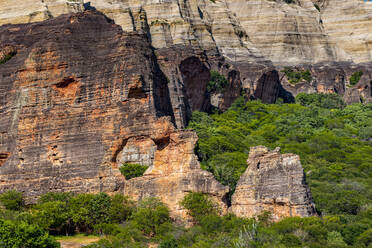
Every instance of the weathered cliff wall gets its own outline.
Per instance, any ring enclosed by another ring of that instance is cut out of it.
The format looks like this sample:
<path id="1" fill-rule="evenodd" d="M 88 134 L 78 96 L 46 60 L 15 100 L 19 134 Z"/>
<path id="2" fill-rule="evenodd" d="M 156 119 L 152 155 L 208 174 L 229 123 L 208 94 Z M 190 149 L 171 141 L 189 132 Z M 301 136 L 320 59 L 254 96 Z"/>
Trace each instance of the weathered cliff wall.
<path id="1" fill-rule="evenodd" d="M 177 204 L 187 191 L 197 191 L 211 194 L 224 206 L 222 199 L 228 190 L 216 181 L 210 173 L 201 170 L 193 151 L 197 136 L 192 132 L 175 129 L 173 112 L 167 78 L 159 68 L 156 58 L 145 35 L 134 33 L 125 33 L 102 14 L 89 11 L 72 15 L 64 15 L 46 22 L 23 25 L 7 25 L 0 27 L 0 44 L 4 53 L 12 53 L 13 57 L 5 63 L 0 65 L 0 94 L 1 98 L 0 113 L 0 191 L 15 189 L 24 192 L 28 202 L 35 201 L 40 195 L 50 191 L 95 192 L 122 192 L 137 199 L 146 196 L 160 196 L 169 204 L 173 213 L 182 213 Z M 119 171 L 118 166 L 125 162 L 136 162 L 148 164 L 151 168 L 143 179 L 126 181 Z M 136 157 L 129 156 L 134 148 Z"/>
<path id="2" fill-rule="evenodd" d="M 371 61 L 372 23 L 372 3 L 356 0 L 297 0 L 289 4 L 281 0 L 260 0 L 256 1 L 230 0 L 223 1 L 197 0 L 182 1 L 174 0 L 161 1 L 155 0 L 146 1 L 140 0 L 117 1 L 99 0 L 85 1 L 84 8 L 94 8 L 106 14 L 127 31 L 143 30 L 151 35 L 152 45 L 156 48 L 168 47 L 175 44 L 199 46 L 207 50 L 216 45 L 221 53 L 232 61 L 251 61 L 263 56 L 277 64 L 281 65 L 285 64 L 294 65 L 300 63 L 316 63 L 326 61 L 352 61 L 356 63 Z M 0 24 L 33 22 L 55 17 L 73 10 L 67 5 L 65 0 L 46 0 L 40 1 L 26 0 L 20 1 L 0 0 Z"/>
<path id="3" fill-rule="evenodd" d="M 0 192 L 13 188 L 24 192 L 29 202 L 48 191 L 96 192 L 121 192 L 135 199 L 156 195 L 169 205 L 174 215 L 185 216 L 185 211 L 177 204 L 187 192 L 194 191 L 208 193 L 226 210 L 224 199 L 228 189 L 217 182 L 210 173 L 201 170 L 193 151 L 196 140 L 194 132 L 184 131 L 193 110 L 208 111 L 214 106 L 224 111 L 243 92 L 271 104 L 281 97 L 289 101 L 300 92 L 338 93 L 344 95 L 347 102 L 372 102 L 372 71 L 370 55 L 370 8 L 353 1 L 343 2 L 334 10 L 343 12 L 352 25 L 339 22 L 335 13 L 330 12 L 334 0 L 316 1 L 320 8 L 320 13 L 309 0 L 298 0 L 293 5 L 278 1 L 213 1 L 208 0 L 122 1 L 94 0 L 76 8 L 68 5 L 64 0 L 22 1 L 0 0 L 0 23 L 30 23 L 0 26 L 0 69 Z M 290 215 L 311 215 L 311 203 L 306 186 L 295 183 L 297 199 L 284 192 L 281 199 L 274 195 L 274 190 L 265 198 L 255 198 L 247 193 L 244 187 L 248 185 L 247 171 L 233 198 L 232 211 L 239 215 L 252 216 L 264 210 L 273 210 L 277 218 Z M 127 180 L 119 173 L 118 166 L 126 162 L 146 164 L 149 168 L 143 177 Z M 218 71 L 226 77 L 229 83 L 224 92 L 211 95 L 206 91 L 211 69 Z M 292 84 L 282 71 L 287 65 L 311 72 L 311 81 Z M 288 173 L 300 180 L 302 169 L 295 155 L 288 156 L 293 160 L 294 168 L 286 174 L 274 169 L 275 177 L 284 179 Z M 268 152 L 263 161 L 269 165 L 286 159 L 286 155 Z M 352 86 L 349 79 L 355 71 L 364 71 L 359 83 Z M 271 181 L 263 180 L 256 192 L 270 186 Z M 245 202 L 253 200 L 256 205 L 246 210 Z M 256 173 L 256 178 L 269 178 L 274 175 Z M 80 8 L 88 11 L 70 15 L 61 15 L 68 12 L 76 12 Z M 349 3 L 357 8 L 349 12 L 345 10 Z M 94 11 L 95 8 L 104 12 L 107 16 Z M 343 32 L 334 26 L 343 25 Z M 286 169 L 288 164 L 279 162 Z M 347 34 L 352 29 L 356 33 Z"/>
<path id="4" fill-rule="evenodd" d="M 361 86 L 348 87 L 348 77 L 359 68 L 371 67 L 372 39 L 372 3 L 359 0 L 297 0 L 289 4 L 282 0 L 260 0 L 256 1 L 230 0 L 223 1 L 197 0 L 182 1 L 176 0 L 129 0 L 125 1 L 91 0 L 81 5 L 80 9 L 96 9 L 103 12 L 126 31 L 139 31 L 147 34 L 153 47 L 160 51 L 166 49 L 165 58 L 169 59 L 167 66 L 176 64 L 176 68 L 162 68 L 172 84 L 171 90 L 177 90 L 178 79 L 183 77 L 182 72 L 178 71 L 178 65 L 169 54 L 169 49 L 177 52 L 193 50 L 201 56 L 206 53 L 209 60 L 201 59 L 207 66 L 222 72 L 226 76 L 235 75 L 231 87 L 232 91 L 226 92 L 225 96 L 215 95 L 213 103 L 221 109 L 226 109 L 236 97 L 238 89 L 242 88 L 251 95 L 262 95 L 255 93 L 259 79 L 275 65 L 278 71 L 285 66 L 307 65 L 314 68 L 313 73 L 317 71 L 317 64 L 335 62 L 342 64 L 341 69 L 345 71 L 341 76 L 345 78 L 343 87 L 345 91 L 334 91 L 345 95 L 346 102 L 372 101 L 370 89 L 372 75 L 370 71 L 364 71 L 365 83 Z M 41 1 L 27 0 L 20 1 L 0 0 L 0 24 L 34 22 L 48 19 L 69 12 L 74 12 L 79 8 L 73 7 L 64 0 L 45 0 Z M 294 87 L 283 87 L 295 96 L 300 88 L 307 92 L 329 92 L 330 85 L 336 85 L 340 82 L 332 76 L 314 76 L 311 83 Z M 180 105 L 175 112 L 177 126 L 185 126 L 190 114 L 190 109 L 183 109 L 182 99 L 172 99 L 173 106 Z M 279 95 L 265 95 L 266 102 L 274 102 Z M 190 53 L 186 57 L 178 56 L 178 60 L 188 59 Z M 203 109 L 208 108 L 208 101 L 203 104 Z M 356 64 L 364 62 L 367 66 Z M 272 81 L 270 85 L 275 85 L 276 81 Z M 334 74 L 331 67 L 328 71 Z M 221 58 L 225 61 L 221 66 Z M 224 68 L 228 64 L 229 69 Z"/>

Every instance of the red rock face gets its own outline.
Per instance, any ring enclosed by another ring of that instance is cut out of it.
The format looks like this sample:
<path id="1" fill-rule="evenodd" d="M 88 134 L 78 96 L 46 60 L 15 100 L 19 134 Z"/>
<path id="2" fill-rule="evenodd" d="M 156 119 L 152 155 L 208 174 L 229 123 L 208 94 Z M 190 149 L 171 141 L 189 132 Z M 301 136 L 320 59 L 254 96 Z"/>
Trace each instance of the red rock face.
<path id="1" fill-rule="evenodd" d="M 167 125 L 172 125 L 171 118 L 172 112 L 166 78 L 157 66 L 153 51 L 143 35 L 122 33 L 121 28 L 110 22 L 101 14 L 94 12 L 86 12 L 71 16 L 65 15 L 53 20 L 27 25 L 4 26 L 0 28 L 1 45 L 10 45 L 16 49 L 17 55 L 4 64 L 0 65 L 1 112 L 0 129 L 0 187 L 1 191 L 13 188 L 23 191 L 30 200 L 35 196 L 51 191 L 97 192 L 104 191 L 111 192 L 123 189 L 124 179 L 119 172 L 115 156 L 119 153 L 124 141 L 134 136 L 146 136 L 155 133 L 151 126 L 162 116 L 168 116 Z"/>
<path id="2" fill-rule="evenodd" d="M 13 189 L 24 192 L 28 202 L 33 202 L 42 194 L 52 191 L 92 192 L 121 192 L 137 200 L 146 197 L 158 197 L 168 203 L 175 217 L 186 213 L 177 204 L 189 190 L 203 192 L 213 195 L 222 208 L 226 209 L 223 199 L 228 189 L 217 182 L 211 173 L 201 170 L 193 149 L 197 139 L 194 131 L 183 131 L 175 128 L 175 118 L 168 86 L 169 81 L 160 69 L 155 55 L 146 36 L 136 33 L 123 33 L 120 27 L 112 23 L 101 13 L 89 12 L 66 15 L 41 23 L 5 26 L 0 27 L 0 47 L 11 47 L 17 54 L 0 67 L 1 112 L 0 127 L 0 192 Z M 147 164 L 151 166 L 145 176 L 126 181 L 117 168 L 124 162 Z M 193 63 L 184 63 L 189 71 L 183 75 L 191 75 L 186 81 L 193 86 L 200 67 L 208 83 L 209 71 L 196 57 Z M 191 86 L 186 93 L 195 108 L 201 108 L 198 90 L 191 93 Z M 173 101 L 183 94 L 184 90 L 171 92 Z"/>
<path id="3" fill-rule="evenodd" d="M 245 87 L 247 94 L 271 103 L 275 101 L 283 89 L 278 81 L 278 75 L 269 62 L 229 64 L 216 50 L 204 51 L 197 47 L 175 46 L 154 51 L 146 35 L 138 33 L 124 33 L 121 28 L 98 12 L 86 11 L 37 23 L 21 25 L 5 25 L 0 27 L 0 61 L 6 61 L 0 65 L 0 192 L 12 189 L 24 192 L 28 202 L 33 202 L 41 195 L 49 191 L 96 192 L 121 192 L 135 199 L 152 196 L 158 197 L 168 204 L 174 216 L 185 216 L 185 211 L 178 204 L 187 192 L 194 191 L 210 194 L 220 205 L 222 210 L 226 210 L 224 199 L 229 189 L 217 182 L 209 172 L 201 170 L 193 149 L 197 139 L 195 132 L 182 130 L 186 126 L 193 110 L 206 111 L 212 104 L 206 90 L 211 69 L 218 71 L 228 79 L 229 85 L 214 105 L 223 110 L 228 108 Z M 126 181 L 117 168 L 125 162 L 147 164 L 149 168 L 144 176 Z M 285 209 L 281 216 L 289 212 Z M 359 92 L 351 94 L 358 96 Z"/>

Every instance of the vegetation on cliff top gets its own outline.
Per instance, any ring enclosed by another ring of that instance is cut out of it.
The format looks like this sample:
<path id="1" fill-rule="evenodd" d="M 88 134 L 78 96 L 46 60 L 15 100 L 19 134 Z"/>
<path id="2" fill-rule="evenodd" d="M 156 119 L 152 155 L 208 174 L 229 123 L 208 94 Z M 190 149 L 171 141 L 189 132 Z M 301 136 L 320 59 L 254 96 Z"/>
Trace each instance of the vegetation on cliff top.
<path id="1" fill-rule="evenodd" d="M 312 79 L 311 72 L 308 70 L 304 70 L 293 68 L 287 67 L 281 72 L 285 73 L 286 76 L 289 82 L 290 83 L 294 85 L 302 81 L 310 82 Z"/>

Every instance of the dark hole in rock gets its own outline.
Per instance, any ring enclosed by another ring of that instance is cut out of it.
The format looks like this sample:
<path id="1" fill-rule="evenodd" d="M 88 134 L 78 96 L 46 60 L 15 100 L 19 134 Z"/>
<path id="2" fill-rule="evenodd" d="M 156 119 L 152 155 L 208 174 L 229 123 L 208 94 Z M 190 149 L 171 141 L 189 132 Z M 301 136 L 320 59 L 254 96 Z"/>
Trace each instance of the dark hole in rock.
<path id="1" fill-rule="evenodd" d="M 257 165 L 257 169 L 260 169 L 260 162 L 258 162 Z"/>
<path id="2" fill-rule="evenodd" d="M 8 158 L 10 154 L 8 153 L 0 153 L 0 166 L 1 166 L 5 163 Z"/>
<path id="3" fill-rule="evenodd" d="M 170 142 L 170 137 L 168 136 L 163 138 L 155 140 L 154 141 L 157 146 L 157 150 L 162 150 L 167 147 Z"/>
<path id="4" fill-rule="evenodd" d="M 129 89 L 128 98 L 132 98 L 139 99 L 146 98 L 147 96 L 145 92 L 144 92 L 142 88 L 131 88 Z"/>
<path id="5" fill-rule="evenodd" d="M 68 85 L 76 81 L 75 80 L 75 79 L 71 77 L 66 77 L 68 78 L 65 78 L 60 82 L 56 84 L 56 87 L 59 88 L 64 88 L 68 87 Z"/>

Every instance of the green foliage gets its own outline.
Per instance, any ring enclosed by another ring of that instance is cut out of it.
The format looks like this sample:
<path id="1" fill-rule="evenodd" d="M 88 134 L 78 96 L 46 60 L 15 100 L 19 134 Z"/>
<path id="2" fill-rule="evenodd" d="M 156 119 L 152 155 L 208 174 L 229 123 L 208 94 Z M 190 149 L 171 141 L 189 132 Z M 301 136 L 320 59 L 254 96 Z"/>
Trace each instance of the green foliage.
<path id="1" fill-rule="evenodd" d="M 48 192 L 40 197 L 39 202 L 40 204 L 48 202 L 53 202 L 57 201 L 64 202 L 68 202 L 73 196 L 74 195 L 70 192 Z"/>
<path id="2" fill-rule="evenodd" d="M 239 218 L 231 214 L 223 216 L 218 215 L 218 211 L 212 201 L 205 195 L 198 193 L 190 193 L 185 196 L 184 202 L 188 209 L 198 220 L 194 226 L 187 228 L 180 226 L 169 217 L 169 210 L 162 202 L 154 198 L 145 199 L 137 203 L 136 209 L 126 212 L 115 221 L 103 214 L 104 211 L 113 212 L 112 206 L 124 204 L 133 207 L 133 203 L 124 197 L 118 196 L 109 197 L 104 193 L 90 194 L 74 195 L 66 201 L 61 201 L 61 195 L 53 197 L 43 197 L 50 199 L 29 208 L 24 208 L 23 212 L 7 210 L 0 211 L 0 247 L 10 248 L 26 247 L 37 248 L 41 247 L 50 248 L 60 247 L 47 232 L 55 233 L 63 228 L 67 221 L 72 219 L 72 215 L 78 205 L 97 213 L 90 213 L 91 218 L 96 220 L 93 229 L 94 233 L 101 235 L 102 239 L 96 243 L 85 247 L 94 248 L 132 248 L 147 247 L 151 244 L 157 244 L 162 248 L 201 247 L 221 248 L 230 247 L 240 248 L 251 247 L 323 247 L 327 248 L 342 247 L 356 247 L 367 248 L 371 243 L 371 223 L 372 209 L 368 207 L 362 207 L 354 218 L 344 214 L 331 216 L 302 218 L 298 217 L 286 218 L 278 222 L 271 222 L 270 213 L 266 212 L 254 219 Z M 71 221 L 72 229 L 81 228 Z M 117 207 L 119 214 L 123 209 Z M 83 203 L 77 205 L 77 200 Z M 85 213 L 85 211 L 80 210 L 80 214 Z M 88 233 L 92 231 L 87 229 Z"/>
<path id="3" fill-rule="evenodd" d="M 109 214 L 111 222 L 118 223 L 128 220 L 134 210 L 134 203 L 131 201 L 126 197 L 118 194 L 119 195 L 115 195 L 112 197 L 111 206 L 109 210 Z"/>
<path id="4" fill-rule="evenodd" d="M 300 155 L 307 177 L 318 211 L 324 216 L 340 216 L 344 224 L 337 223 L 338 229 L 333 231 L 340 233 L 344 241 L 348 246 L 354 244 L 359 236 L 368 229 L 369 225 L 364 225 L 371 217 L 365 208 L 371 204 L 372 195 L 370 190 L 371 180 L 372 149 L 371 145 L 372 131 L 372 104 L 355 104 L 346 106 L 340 97 L 336 95 L 316 94 L 299 94 L 296 99 L 297 104 L 265 104 L 255 101 L 245 102 L 242 98 L 237 100 L 229 110 L 221 114 L 210 114 L 194 112 L 189 127 L 195 130 L 199 137 L 196 152 L 201 161 L 202 168 L 212 172 L 218 181 L 229 186 L 232 193 L 237 181 L 246 168 L 246 160 L 251 146 L 263 145 L 273 148 L 280 146 L 284 153 L 291 152 Z M 342 242 L 337 242 L 338 233 L 333 233 L 328 237 L 325 233 L 322 237 L 325 243 L 331 243 L 340 246 Z M 286 245 L 297 245 L 294 237 L 290 235 L 277 242 L 286 242 Z M 311 230 L 315 233 L 320 230 Z"/>
<path id="5" fill-rule="evenodd" d="M 190 192 L 184 198 L 180 204 L 188 210 L 188 214 L 192 217 L 197 221 L 199 221 L 204 217 L 208 215 L 214 215 L 218 213 L 218 209 L 215 203 L 206 195 L 202 193 Z"/>
<path id="6" fill-rule="evenodd" d="M 68 210 L 67 204 L 65 202 L 57 201 L 52 201 L 36 205 L 33 209 L 34 221 L 41 227 L 51 232 L 56 234 L 61 233 L 68 233 L 70 225 L 71 225 L 69 221 L 70 214 Z"/>
<path id="7" fill-rule="evenodd" d="M 219 72 L 215 71 L 211 71 L 210 74 L 210 80 L 207 86 L 207 91 L 210 92 L 222 93 L 228 85 L 228 81 L 227 80 L 223 75 L 219 74 Z"/>
<path id="8" fill-rule="evenodd" d="M 17 211 L 21 210 L 24 203 L 23 202 L 23 198 L 22 193 L 18 192 L 15 190 L 11 190 L 0 194 L 0 202 L 5 208 L 9 210 L 13 210 Z"/>
<path id="9" fill-rule="evenodd" d="M 331 109 L 337 109 L 344 108 L 346 105 L 342 98 L 339 95 L 335 94 L 321 94 L 313 93 L 309 94 L 303 93 L 301 93 L 296 96 L 296 103 L 306 107 L 312 107 L 310 106 L 317 107 Z M 330 121 L 334 120 L 335 119 L 331 119 Z"/>
<path id="10" fill-rule="evenodd" d="M 320 12 L 320 8 L 318 4 L 314 3 L 314 7 Z"/>
<path id="11" fill-rule="evenodd" d="M 166 239 L 161 242 L 159 246 L 159 248 L 177 248 L 179 247 L 176 239 L 172 237 L 173 238 Z"/>
<path id="12" fill-rule="evenodd" d="M 351 76 L 349 80 L 350 84 L 351 85 L 355 85 L 359 82 L 361 77 L 362 77 L 363 73 L 363 71 L 356 71 L 358 72 L 354 72 Z"/>
<path id="13" fill-rule="evenodd" d="M 148 167 L 143 165 L 137 164 L 124 163 L 119 169 L 121 173 L 127 180 L 137 177 L 143 176 L 144 172 L 146 171 Z"/>
<path id="14" fill-rule="evenodd" d="M 166 230 L 168 226 L 167 224 L 171 222 L 170 221 L 169 211 L 168 207 L 161 202 L 155 198 L 149 198 L 142 201 L 138 204 L 137 208 L 132 217 L 133 221 L 137 224 L 139 230 L 140 230 L 146 235 L 150 236 L 154 236 L 164 231 L 164 227 Z"/>
<path id="15" fill-rule="evenodd" d="M 302 81 L 310 82 L 312 79 L 311 73 L 309 70 L 305 70 L 295 69 L 289 67 L 285 67 L 284 70 L 281 71 L 284 72 L 287 77 L 288 81 L 292 84 L 296 84 Z M 293 0 L 289 0 L 291 1 Z"/>
<path id="16" fill-rule="evenodd" d="M 22 222 L 18 223 L 0 219 L 0 247 L 9 248 L 56 248 L 60 247 L 59 243 L 58 243 L 44 230 L 36 225 L 30 225 Z"/>
<path id="17" fill-rule="evenodd" d="M 0 65 L 3 64 L 4 64 L 10 60 L 16 53 L 9 53 L 11 54 L 7 54 L 4 58 L 0 59 Z"/>

